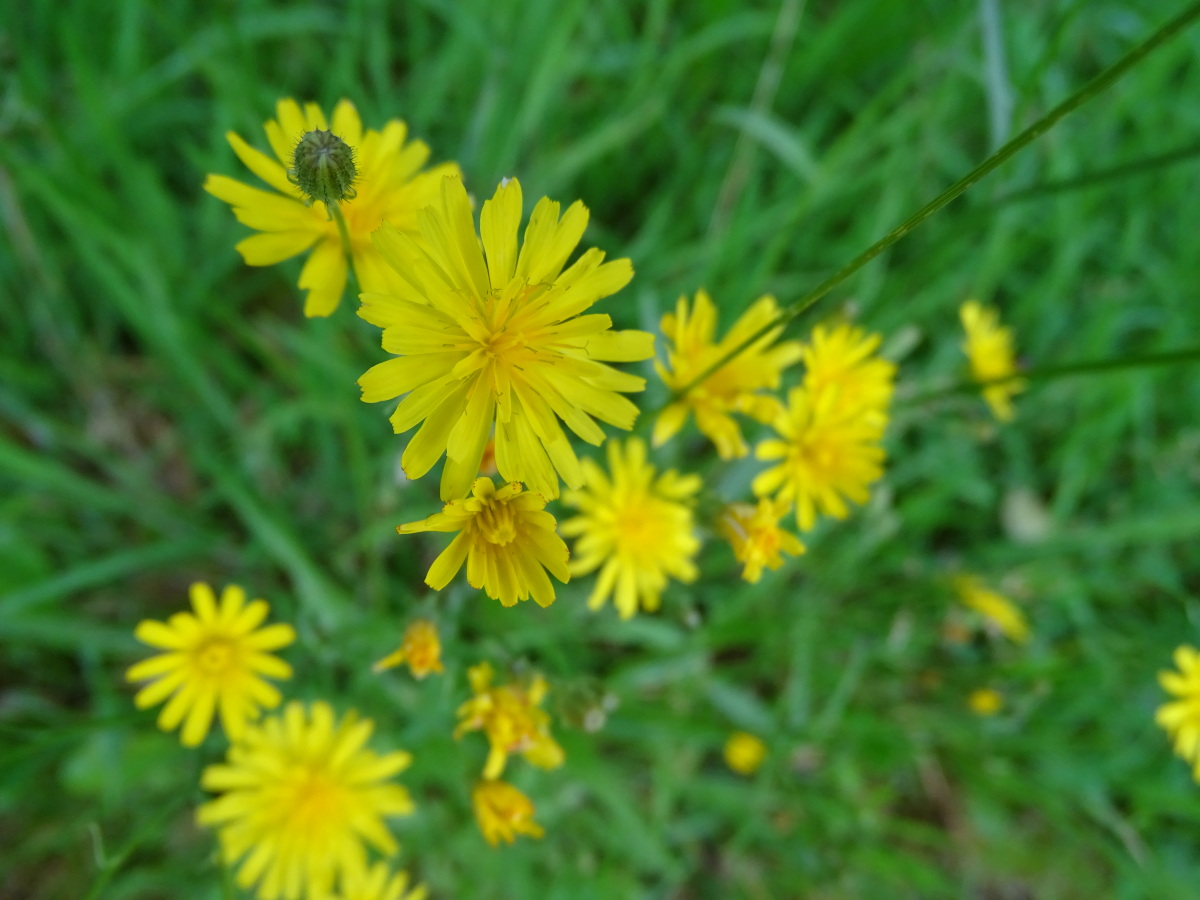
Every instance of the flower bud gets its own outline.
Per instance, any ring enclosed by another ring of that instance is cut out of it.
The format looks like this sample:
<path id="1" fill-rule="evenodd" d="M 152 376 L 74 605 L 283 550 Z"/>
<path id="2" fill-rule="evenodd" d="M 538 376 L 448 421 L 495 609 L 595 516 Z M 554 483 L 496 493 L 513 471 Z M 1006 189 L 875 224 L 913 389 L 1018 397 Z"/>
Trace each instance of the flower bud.
<path id="1" fill-rule="evenodd" d="M 353 149 L 340 138 L 330 131 L 317 129 L 304 133 L 293 152 L 293 167 L 287 170 L 288 180 L 299 187 L 309 205 L 314 201 L 321 201 L 328 206 L 346 200 L 352 200 L 356 195 L 353 183 L 358 174 Z"/>

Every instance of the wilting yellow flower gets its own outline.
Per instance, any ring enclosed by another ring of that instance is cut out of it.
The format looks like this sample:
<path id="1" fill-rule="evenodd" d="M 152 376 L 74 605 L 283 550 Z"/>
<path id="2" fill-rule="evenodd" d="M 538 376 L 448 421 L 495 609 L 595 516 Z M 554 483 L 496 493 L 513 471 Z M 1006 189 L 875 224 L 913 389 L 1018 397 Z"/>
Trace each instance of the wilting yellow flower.
<path id="1" fill-rule="evenodd" d="M 1011 329 L 1000 326 L 997 312 L 971 299 L 960 307 L 960 318 L 966 333 L 966 340 L 962 347 L 969 360 L 973 377 L 978 381 L 989 381 L 1014 375 L 1017 371 L 1014 359 L 1013 336 Z M 1025 388 L 1024 380 L 1015 379 L 983 388 L 983 395 L 997 421 L 1009 421 L 1014 417 L 1011 397 Z"/>
<path id="2" fill-rule="evenodd" d="M 409 766 L 412 755 L 399 751 L 380 755 L 366 748 L 374 724 L 350 711 L 339 723 L 328 703 L 315 702 L 308 711 L 302 703 L 292 701 L 278 714 L 248 728 L 243 739 L 230 748 L 226 763 L 205 767 L 201 787 L 222 794 L 197 809 L 197 823 L 216 829 L 224 861 L 231 865 L 242 859 L 236 881 L 244 889 L 256 884 L 259 899 L 324 900 L 339 881 L 363 871 L 367 862 L 367 844 L 389 857 L 400 848 L 384 823 L 385 817 L 411 814 L 414 806 L 406 789 L 388 780 Z"/>
<path id="3" fill-rule="evenodd" d="M 517 835 L 523 834 L 540 839 L 545 831 L 532 820 L 535 810 L 532 801 L 515 787 L 502 781 L 485 779 L 477 782 L 472 792 L 472 799 L 476 818 L 485 839 L 494 847 L 502 840 L 509 844 L 513 843 Z"/>
<path id="4" fill-rule="evenodd" d="M 684 425 L 690 412 L 695 414 L 698 429 L 714 443 L 722 460 L 745 456 L 749 452 L 733 413 L 745 414 L 762 421 L 769 421 L 778 406 L 775 399 L 761 391 L 778 389 L 782 370 L 800 360 L 801 345 L 791 340 L 772 346 L 783 330 L 779 326 L 762 337 L 665 408 L 655 422 L 652 442 L 657 448 L 672 438 Z M 656 360 L 654 367 L 669 389 L 679 390 L 746 339 L 777 318 L 780 311 L 773 297 L 763 296 L 746 310 L 722 340 L 714 342 L 718 313 L 707 292 L 699 290 L 690 311 L 685 296 L 678 299 L 675 312 L 664 315 L 660 326 L 668 341 L 666 365 Z"/>
<path id="5" fill-rule="evenodd" d="M 734 771 L 743 775 L 751 775 L 758 770 L 765 758 L 767 750 L 765 743 L 759 738 L 749 733 L 739 731 L 733 733 L 728 739 L 724 748 L 724 756 L 729 767 Z"/>
<path id="6" fill-rule="evenodd" d="M 987 588 L 976 577 L 963 575 L 954 578 L 954 585 L 962 604 L 977 612 L 1008 638 L 1018 643 L 1025 643 L 1029 637 L 1029 627 L 1023 614 L 1009 599 Z"/>
<path id="7" fill-rule="evenodd" d="M 886 421 L 886 411 L 893 393 L 896 368 L 895 364 L 874 355 L 881 342 L 881 335 L 866 333 L 860 328 L 844 323 L 831 328 L 819 324 L 813 329 L 810 340 L 802 349 L 806 371 L 803 386 L 814 396 L 823 391 L 837 391 L 837 405 L 844 410 L 860 410 L 866 415 L 882 414 L 881 428 Z"/>
<path id="8" fill-rule="evenodd" d="M 522 193 L 515 178 L 502 183 L 480 213 L 481 249 L 473 221 L 470 201 L 459 178 L 444 178 L 438 201 L 420 214 L 421 242 L 385 226 L 374 238 L 385 258 L 416 287 L 405 295 L 365 294 L 361 316 L 384 328 L 383 347 L 398 357 L 376 365 L 359 379 L 366 403 L 406 395 L 390 419 L 396 434 L 424 423 L 405 449 L 400 463 L 409 479 L 420 478 L 446 453 L 441 482 L 442 500 L 463 498 L 479 472 L 485 448 L 495 423 L 495 462 L 504 481 L 522 482 L 549 499 L 559 496 L 559 476 L 571 488 L 581 483 L 580 464 L 558 419 L 584 440 L 597 446 L 606 438 L 595 418 L 626 430 L 634 424 L 638 408 L 619 392 L 643 391 L 644 379 L 618 371 L 601 361 L 635 361 L 653 356 L 653 336 L 639 331 L 612 332 L 609 315 L 581 313 L 626 285 L 634 273 L 628 259 L 604 263 L 604 253 L 593 247 L 563 271 L 588 222 L 588 211 L 577 201 L 559 219 L 559 204 L 544 198 L 535 206 L 518 252 L 518 229 L 522 216 Z"/>
<path id="9" fill-rule="evenodd" d="M 427 888 L 423 885 L 417 885 L 409 889 L 409 874 L 403 870 L 393 874 L 385 862 L 377 862 L 373 867 L 347 871 L 343 876 L 341 889 L 333 900 L 425 900 L 428 894 Z"/>
<path id="10" fill-rule="evenodd" d="M 788 506 L 763 498 L 757 504 L 737 503 L 727 506 L 717 523 L 718 531 L 732 546 L 736 559 L 744 565 L 743 578 L 750 583 L 758 583 L 764 568 L 776 570 L 783 564 L 782 554 L 797 555 L 806 551 L 803 544 L 796 536 L 778 526 L 778 520 L 789 512 Z"/>
<path id="11" fill-rule="evenodd" d="M 268 603 L 260 599 L 247 604 L 244 590 L 232 584 L 223 590 L 219 608 L 211 586 L 198 582 L 189 588 L 193 612 L 176 613 L 165 623 L 153 620 L 141 620 L 134 633 L 141 642 L 166 651 L 132 666 L 125 675 L 128 681 L 152 680 L 135 695 L 135 705 L 142 710 L 171 698 L 159 715 L 158 727 L 170 732 L 184 722 L 180 741 L 186 746 L 197 746 L 207 735 L 215 712 L 219 713 L 224 730 L 232 741 L 242 737 L 247 722 L 258 717 L 262 708 L 273 708 L 281 702 L 280 692 L 260 676 L 284 679 L 291 677 L 292 667 L 267 651 L 283 648 L 296 640 L 293 627 L 282 623 L 260 628 L 269 611 Z"/>
<path id="12" fill-rule="evenodd" d="M 457 164 L 446 163 L 421 172 L 431 152 L 422 141 L 406 142 L 407 128 L 403 121 L 390 120 L 381 131 L 365 130 L 354 104 L 343 98 L 334 109 L 331 127 L 317 103 L 301 106 L 289 98 L 277 101 L 277 117 L 264 125 L 274 158 L 254 148 L 232 131 L 225 136 L 246 167 L 275 190 L 267 192 L 221 175 L 209 175 L 204 186 L 208 192 L 231 205 L 238 220 L 261 233 L 242 240 L 236 247 L 248 265 L 267 266 L 313 249 L 300 274 L 299 287 L 308 291 L 305 306 L 306 316 L 328 316 L 337 307 L 345 287 L 348 263 L 337 223 L 320 200 L 307 205 L 304 195 L 288 178 L 296 146 L 306 131 L 330 130 L 353 149 L 358 174 L 354 184 L 355 197 L 340 204 L 349 236 L 351 259 L 360 287 L 367 292 L 403 289 L 403 284 L 384 262 L 369 236 L 385 221 L 402 232 L 417 232 L 417 211 L 435 200 L 442 177 L 459 174 Z"/>
<path id="13" fill-rule="evenodd" d="M 1192 766 L 1194 778 L 1200 782 L 1200 654 L 1193 646 L 1181 645 L 1174 651 L 1174 661 L 1179 671 L 1160 671 L 1158 677 L 1161 687 L 1175 698 L 1157 708 L 1155 722 L 1166 731 L 1172 740 L 1174 752 Z"/>
<path id="14" fill-rule="evenodd" d="M 441 673 L 443 668 L 440 658 L 441 646 L 436 626 L 427 619 L 418 619 L 409 624 L 403 635 L 400 649 L 374 664 L 373 671 L 378 672 L 406 663 L 414 677 L 420 680 L 432 672 Z"/>
<path id="15" fill-rule="evenodd" d="M 443 589 L 466 562 L 468 583 L 509 607 L 532 596 L 543 608 L 555 601 L 555 591 L 546 571 L 565 584 L 569 579 L 567 546 L 555 532 L 555 519 L 543 509 L 547 502 L 541 495 L 523 491 L 520 483 L 510 483 L 497 490 L 489 477 L 479 477 L 474 483 L 471 497 L 447 503 L 442 511 L 421 521 L 400 525 L 397 530 L 403 534 L 430 531 L 459 533 L 431 566 L 424 581 L 435 590 Z"/>
<path id="16" fill-rule="evenodd" d="M 975 689 L 968 697 L 968 704 L 972 711 L 978 715 L 985 717 L 991 716 L 1002 710 L 1004 699 L 1001 693 L 991 688 Z"/>
<path id="17" fill-rule="evenodd" d="M 459 707 L 457 714 L 460 721 L 454 733 L 456 740 L 468 731 L 483 730 L 489 742 L 489 753 L 483 773 L 485 779 L 496 779 L 502 774 L 509 754 L 520 753 L 531 763 L 541 768 L 552 769 L 562 764 L 564 757 L 562 749 L 549 733 L 550 717 L 540 706 L 549 689 L 545 680 L 539 673 L 525 680 L 492 686 L 494 673 L 490 664 L 484 662 L 469 669 L 468 675 L 474 696 Z"/>
<path id="18" fill-rule="evenodd" d="M 699 574 L 693 560 L 701 545 L 694 529 L 691 500 L 702 484 L 698 475 L 682 476 L 670 469 L 656 478 L 656 468 L 647 461 L 645 443 L 634 437 L 623 444 L 613 439 L 608 445 L 609 474 L 589 459 L 583 461 L 585 488 L 565 494 L 564 504 L 577 508 L 581 514 L 560 524 L 563 536 L 577 536 L 570 571 L 574 576 L 601 570 L 588 602 L 591 609 L 599 609 L 611 595 L 622 619 L 632 618 L 640 605 L 649 612 L 660 608 L 661 594 L 670 578 L 689 583 Z"/>
<path id="19" fill-rule="evenodd" d="M 869 486 L 882 476 L 885 452 L 879 444 L 886 416 L 864 416 L 861 410 L 843 406 L 837 390 L 824 390 L 815 396 L 801 386 L 789 391 L 787 408 L 781 412 L 772 425 L 780 438 L 764 440 L 756 447 L 756 457 L 761 460 L 779 460 L 779 464 L 757 475 L 751 487 L 757 496 L 775 495 L 776 503 L 795 504 L 797 524 L 803 532 L 814 527 L 817 511 L 841 519 L 848 515 L 847 499 L 862 504 L 869 498 Z"/>

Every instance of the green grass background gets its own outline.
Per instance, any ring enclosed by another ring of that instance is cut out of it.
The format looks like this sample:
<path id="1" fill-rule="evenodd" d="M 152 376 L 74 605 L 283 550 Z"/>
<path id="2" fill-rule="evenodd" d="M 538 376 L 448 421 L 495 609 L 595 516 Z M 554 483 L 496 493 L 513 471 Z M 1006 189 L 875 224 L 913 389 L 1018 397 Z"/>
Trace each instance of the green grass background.
<path id="1" fill-rule="evenodd" d="M 146 653 L 130 636 L 136 621 L 181 609 L 191 580 L 241 584 L 299 629 L 288 696 L 327 699 L 377 720 L 377 746 L 410 748 L 417 815 L 396 824 L 405 863 L 441 898 L 1200 898 L 1200 793 L 1151 720 L 1161 696 L 1154 674 L 1200 627 L 1200 383 L 1193 368 L 1146 370 L 1054 381 L 1021 397 L 1017 422 L 997 429 L 976 397 L 898 406 L 889 436 L 890 468 L 867 508 L 811 537 L 809 554 L 751 587 L 739 581 L 728 549 L 710 543 L 698 583 L 669 589 L 662 613 L 626 622 L 584 609 L 588 579 L 562 589 L 554 607 L 503 609 L 460 580 L 435 597 L 421 583 L 441 536 L 398 537 L 393 527 L 436 510 L 436 479 L 401 484 L 385 407 L 360 404 L 354 379 L 384 355 L 349 295 L 330 320 L 303 320 L 295 261 L 270 269 L 245 268 L 231 247 L 247 231 L 199 187 L 208 171 L 247 179 L 222 136 L 232 128 L 260 146 L 275 99 L 355 100 L 369 125 L 400 116 L 485 197 L 503 175 L 519 175 L 528 198 L 584 199 L 594 214 L 585 243 L 634 259 L 636 280 L 602 307 L 622 325 L 652 329 L 678 295 L 706 285 L 730 319 L 763 291 L 794 300 L 1180 9 L 1178 2 L 784 2 L 562 0 L 297 4 L 3 0 L 0 13 L 0 898 L 215 898 L 236 896 L 213 861 L 211 836 L 192 825 L 199 767 L 224 753 L 220 734 L 192 753 L 133 709 L 123 669 Z M 1200 168 L 1188 152 L 1168 166 L 1141 163 L 1200 143 L 1200 29 L 1190 30 L 834 292 L 795 331 L 844 310 L 885 335 L 908 397 L 962 376 L 957 306 L 970 295 L 999 306 L 1030 366 L 1183 347 L 1200 335 Z M 449 738 L 470 663 L 536 665 L 556 685 L 556 717 L 568 764 L 547 774 L 515 761 L 512 779 L 535 799 L 546 838 L 493 851 L 475 830 L 467 792 L 485 756 L 482 737 Z M 944 642 L 952 572 L 974 571 L 1021 602 L 1034 626 L 1030 645 Z M 422 682 L 367 671 L 415 614 L 433 615 L 444 631 L 447 672 Z M 698 468 L 724 497 L 742 497 L 756 464 L 718 465 L 692 431 L 656 457 Z M 719 747 L 734 727 L 764 735 L 771 756 L 751 780 L 725 770 Z M 621 703 L 598 734 L 566 728 L 571 693 L 599 685 Z M 988 684 L 1006 693 L 1007 710 L 987 721 L 966 711 L 966 694 Z M 984 38 L 1001 48 L 1004 66 L 988 65 Z"/>

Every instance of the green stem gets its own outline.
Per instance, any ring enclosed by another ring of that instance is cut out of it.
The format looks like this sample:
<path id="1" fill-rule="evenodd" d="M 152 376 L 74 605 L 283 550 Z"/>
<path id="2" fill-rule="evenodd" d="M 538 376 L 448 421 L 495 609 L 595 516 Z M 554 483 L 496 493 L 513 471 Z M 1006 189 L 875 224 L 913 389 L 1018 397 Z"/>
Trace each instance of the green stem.
<path id="1" fill-rule="evenodd" d="M 1200 16 L 1200 2 L 1193 2 L 1178 15 L 1162 26 L 1146 40 L 999 149 L 976 167 L 870 247 L 781 312 L 779 316 L 750 335 L 718 359 L 672 395 L 668 402 L 676 401 L 774 329 L 788 324 L 874 258 L 890 247 L 981 179 L 1003 164 L 1066 116 L 1092 99 L 1129 71 L 1152 52 L 1169 41 Z"/>
<path id="2" fill-rule="evenodd" d="M 341 240 L 344 253 L 348 264 L 353 258 L 351 242 L 347 225 L 339 204 L 335 202 L 327 203 L 327 208 L 337 225 Z"/>

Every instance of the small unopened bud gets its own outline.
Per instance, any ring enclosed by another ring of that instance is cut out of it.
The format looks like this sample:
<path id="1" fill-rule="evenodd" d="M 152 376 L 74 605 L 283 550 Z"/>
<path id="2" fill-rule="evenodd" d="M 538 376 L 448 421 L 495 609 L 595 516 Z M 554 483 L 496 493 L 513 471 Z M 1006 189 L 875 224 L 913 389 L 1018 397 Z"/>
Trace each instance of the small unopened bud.
<path id="1" fill-rule="evenodd" d="M 307 132 L 302 136 L 293 153 L 293 165 L 287 172 L 288 180 L 300 188 L 310 206 L 313 201 L 320 201 L 330 206 L 339 202 L 353 199 L 356 195 L 353 183 L 358 174 L 353 149 L 340 138 L 330 131 L 317 129 Z"/>

